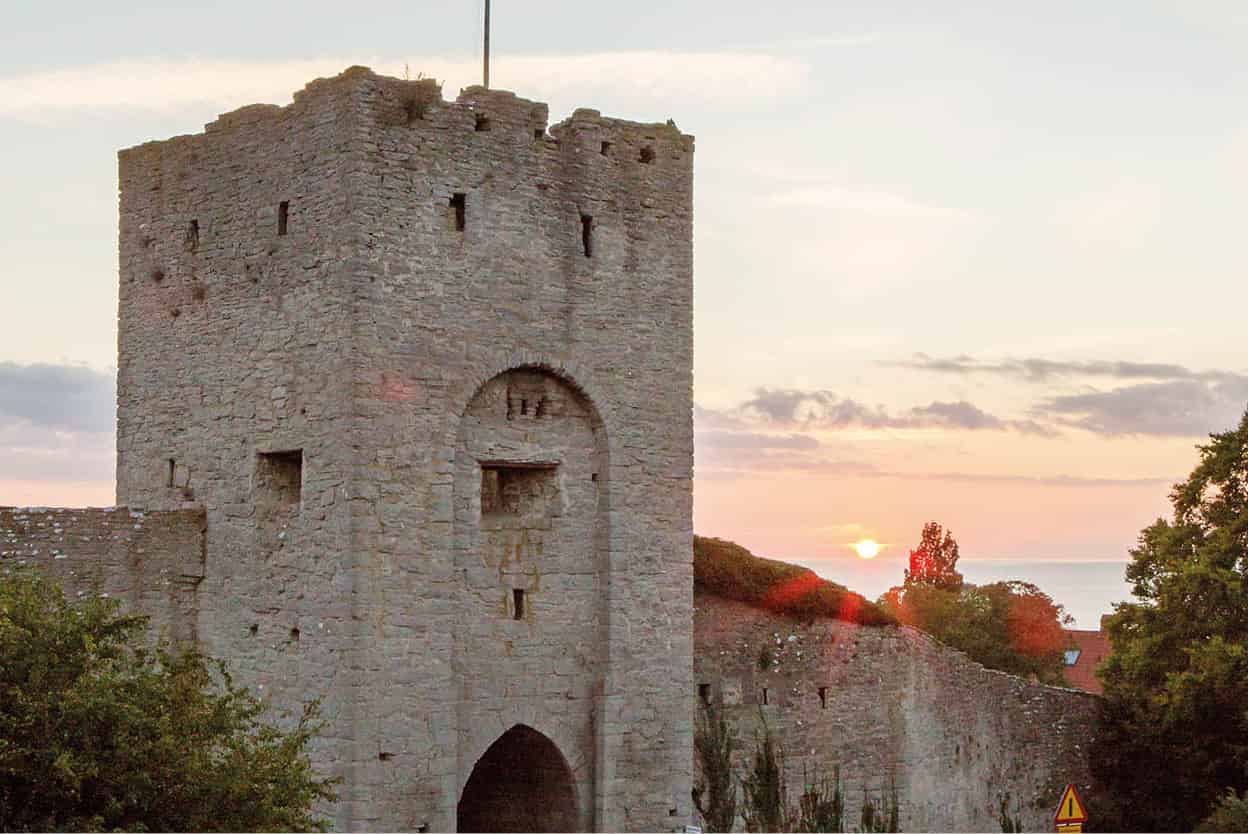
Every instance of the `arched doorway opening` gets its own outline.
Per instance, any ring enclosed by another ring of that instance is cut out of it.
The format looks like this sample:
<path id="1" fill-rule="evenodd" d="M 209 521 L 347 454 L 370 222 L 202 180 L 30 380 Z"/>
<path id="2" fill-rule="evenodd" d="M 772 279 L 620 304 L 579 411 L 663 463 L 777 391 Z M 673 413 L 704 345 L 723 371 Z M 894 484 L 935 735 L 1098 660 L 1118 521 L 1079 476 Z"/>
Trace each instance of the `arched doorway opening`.
<path id="1" fill-rule="evenodd" d="M 569 832 L 578 830 L 578 810 L 573 775 L 558 747 L 543 734 L 525 725 L 516 725 L 497 739 L 476 763 L 461 796 L 457 811 L 457 830 L 463 832 Z"/>

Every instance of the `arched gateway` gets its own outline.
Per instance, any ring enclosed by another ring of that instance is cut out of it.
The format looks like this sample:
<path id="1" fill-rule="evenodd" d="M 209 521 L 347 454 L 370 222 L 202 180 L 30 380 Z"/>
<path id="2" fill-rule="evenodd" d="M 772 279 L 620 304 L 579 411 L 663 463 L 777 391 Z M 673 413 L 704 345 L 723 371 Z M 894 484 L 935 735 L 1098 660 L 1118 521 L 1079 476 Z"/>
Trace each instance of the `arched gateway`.
<path id="1" fill-rule="evenodd" d="M 463 830 L 577 830 L 594 824 L 598 717 L 604 714 L 599 694 L 607 689 L 603 659 L 608 656 L 608 504 L 612 479 L 606 428 L 592 402 L 573 380 L 545 366 L 523 366 L 497 374 L 479 387 L 459 420 L 452 481 L 455 608 L 457 619 L 452 635 L 459 746 L 457 777 L 464 791 L 458 814 Z M 576 803 L 553 798 L 561 791 L 576 796 Z"/>
<path id="2" fill-rule="evenodd" d="M 457 830 L 461 832 L 568 832 L 577 830 L 579 815 L 572 772 L 556 745 L 543 734 L 527 726 L 518 724 L 499 737 L 477 762 L 462 793 L 457 810 Z"/>

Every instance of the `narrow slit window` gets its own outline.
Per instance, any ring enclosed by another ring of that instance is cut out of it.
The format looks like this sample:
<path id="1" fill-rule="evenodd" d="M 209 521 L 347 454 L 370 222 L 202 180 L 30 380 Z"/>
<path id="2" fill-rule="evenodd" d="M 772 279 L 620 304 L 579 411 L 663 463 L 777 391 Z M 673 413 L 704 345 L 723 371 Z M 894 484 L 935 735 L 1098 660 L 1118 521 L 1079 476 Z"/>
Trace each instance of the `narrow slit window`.
<path id="1" fill-rule="evenodd" d="M 277 233 L 280 236 L 286 236 L 288 229 L 289 201 L 281 201 L 278 206 Z"/>
<path id="2" fill-rule="evenodd" d="M 761 689 L 760 702 L 761 705 L 769 705 L 769 692 L 768 688 L 764 687 Z"/>
<path id="3" fill-rule="evenodd" d="M 593 227 L 593 219 L 591 215 L 583 214 L 581 216 L 582 235 L 581 233 L 584 256 L 588 258 L 592 257 L 593 245 L 592 233 Z"/>
<path id="4" fill-rule="evenodd" d="M 167 473 L 166 486 L 172 488 L 175 482 L 175 471 L 176 463 L 174 458 L 169 458 L 167 461 Z"/>
<path id="5" fill-rule="evenodd" d="M 821 706 L 822 710 L 827 708 L 827 687 L 819 687 L 818 692 Z"/>
<path id="6" fill-rule="evenodd" d="M 185 246 L 187 250 L 193 253 L 197 248 L 199 240 L 199 225 L 197 219 L 191 219 L 188 225 L 185 237 Z"/>
<path id="7" fill-rule="evenodd" d="M 513 619 L 518 620 L 523 620 L 525 613 L 525 591 L 522 589 L 513 589 Z"/>
<path id="8" fill-rule="evenodd" d="M 454 229 L 461 232 L 465 230 L 466 222 L 466 194 L 462 193 L 454 193 L 450 199 L 449 203 L 449 207 Z"/>
<path id="9" fill-rule="evenodd" d="M 706 683 L 698 685 L 698 695 L 702 704 L 709 706 L 711 702 L 711 685 Z"/>

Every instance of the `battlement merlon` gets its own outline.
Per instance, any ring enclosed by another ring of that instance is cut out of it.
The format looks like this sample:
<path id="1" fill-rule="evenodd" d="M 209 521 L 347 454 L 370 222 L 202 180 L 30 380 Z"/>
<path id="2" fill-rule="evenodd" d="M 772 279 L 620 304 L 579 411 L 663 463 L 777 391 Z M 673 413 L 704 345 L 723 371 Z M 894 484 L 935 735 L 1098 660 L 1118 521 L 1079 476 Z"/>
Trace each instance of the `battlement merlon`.
<path id="1" fill-rule="evenodd" d="M 648 123 L 603 116 L 595 109 L 579 108 L 563 121 L 548 127 L 548 105 L 519 97 L 513 92 L 476 86 L 465 87 L 454 101 L 442 98 L 442 85 L 433 79 L 406 80 L 377 74 L 367 67 L 354 66 L 333 77 L 313 80 L 294 94 L 291 105 L 251 104 L 223 114 L 205 126 L 204 132 L 151 141 L 118 151 L 122 166 L 156 162 L 162 146 L 193 152 L 197 143 L 244 127 L 279 123 L 317 109 L 317 101 L 371 88 L 378 94 L 370 100 L 370 111 L 381 124 L 408 126 L 418 130 L 422 121 L 435 130 L 455 123 L 468 130 L 493 133 L 492 139 L 501 142 L 542 142 L 554 147 L 576 134 L 593 133 L 600 143 L 595 150 L 605 155 L 630 151 L 635 161 L 648 162 L 663 159 L 687 162 L 690 166 L 695 137 L 680 132 L 672 121 Z"/>
<path id="2" fill-rule="evenodd" d="M 196 309 L 228 258 L 246 260 L 246 277 L 255 282 L 268 268 L 264 260 L 298 255 L 306 268 L 343 274 L 329 263 L 343 261 L 346 248 L 360 249 L 378 218 L 362 218 L 361 203 L 399 175 L 409 178 L 410 201 L 452 199 L 455 193 L 481 191 L 500 174 L 516 186 L 538 189 L 532 200 L 552 214 L 571 204 L 607 203 L 608 209 L 638 207 L 655 218 L 672 218 L 691 234 L 694 137 L 681 133 L 673 123 L 644 123 L 606 117 L 591 109 L 579 109 L 559 124 L 547 126 L 548 106 L 505 91 L 468 87 L 453 101 L 444 100 L 437 81 L 389 78 L 355 66 L 334 77 L 312 81 L 285 106 L 253 104 L 220 116 L 201 133 L 145 143 L 119 152 L 120 223 L 119 230 L 123 328 L 128 308 L 160 308 L 172 318 Z M 149 298 L 157 284 L 170 289 Z M 198 265 L 187 259 L 199 253 Z"/>

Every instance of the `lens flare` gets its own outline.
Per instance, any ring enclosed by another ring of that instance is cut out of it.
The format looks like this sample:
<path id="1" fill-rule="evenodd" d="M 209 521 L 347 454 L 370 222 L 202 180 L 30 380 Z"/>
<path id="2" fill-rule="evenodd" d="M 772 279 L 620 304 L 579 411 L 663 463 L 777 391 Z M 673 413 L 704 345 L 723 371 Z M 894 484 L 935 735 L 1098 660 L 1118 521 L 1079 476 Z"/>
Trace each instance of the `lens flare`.
<path id="1" fill-rule="evenodd" d="M 858 556 L 864 559 L 873 559 L 880 551 L 881 547 L 876 541 L 869 539 L 857 541 L 853 546 Z"/>

